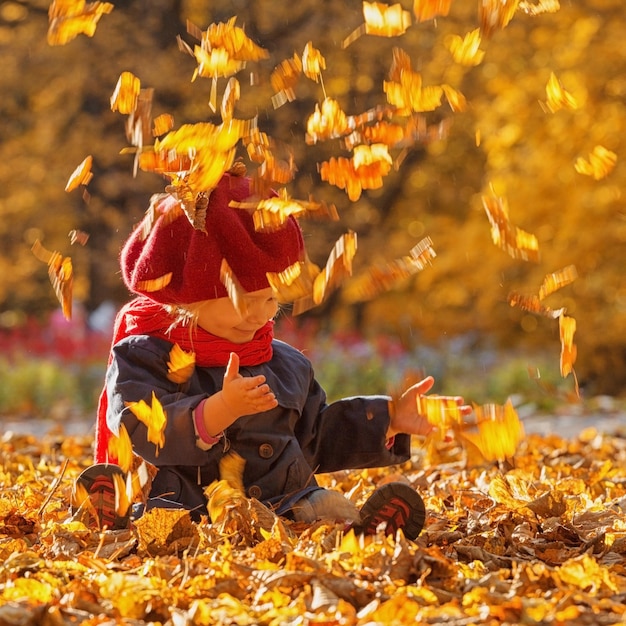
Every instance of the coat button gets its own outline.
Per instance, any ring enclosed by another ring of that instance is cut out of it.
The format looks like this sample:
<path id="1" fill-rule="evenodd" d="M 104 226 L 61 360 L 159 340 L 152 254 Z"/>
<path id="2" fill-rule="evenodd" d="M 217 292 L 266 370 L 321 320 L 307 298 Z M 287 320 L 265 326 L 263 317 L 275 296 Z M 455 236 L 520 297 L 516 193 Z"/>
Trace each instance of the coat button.
<path id="1" fill-rule="evenodd" d="M 248 490 L 248 494 L 250 498 L 260 499 L 262 492 L 261 488 L 260 487 L 256 485 L 252 485 Z"/>
<path id="2" fill-rule="evenodd" d="M 269 444 L 265 443 L 259 446 L 259 454 L 261 458 L 268 459 L 272 457 L 274 453 L 273 447 Z"/>

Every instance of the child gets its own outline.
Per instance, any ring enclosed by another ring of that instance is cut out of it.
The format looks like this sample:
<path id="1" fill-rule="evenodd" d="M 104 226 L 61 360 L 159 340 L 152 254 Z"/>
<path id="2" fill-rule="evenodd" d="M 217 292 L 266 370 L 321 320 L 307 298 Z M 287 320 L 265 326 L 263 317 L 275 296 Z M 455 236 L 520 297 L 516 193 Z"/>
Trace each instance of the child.
<path id="1" fill-rule="evenodd" d="M 293 217 L 274 232 L 256 232 L 251 214 L 228 205 L 232 201 L 242 201 L 250 196 L 250 179 L 232 172 L 225 174 L 208 199 L 205 231 L 194 228 L 182 210 L 176 218 L 176 199 L 168 195 L 157 204 L 157 220 L 150 212 L 124 245 L 121 255 L 122 274 L 127 287 L 138 296 L 119 312 L 96 431 L 96 464 L 80 479 L 101 504 L 112 484 L 108 440 L 124 423 L 136 453 L 158 468 L 147 505 L 189 509 L 194 520 L 208 514 L 204 489 L 219 477 L 219 461 L 231 449 L 246 460 L 243 479 L 247 494 L 274 508 L 277 514 L 308 523 L 320 518 L 342 519 L 364 532 L 374 533 L 382 524 L 390 534 L 401 528 L 406 536 L 414 540 L 424 525 L 425 510 L 420 496 L 406 483 L 390 483 L 376 490 L 360 511 L 340 493 L 318 487 L 314 474 L 345 469 L 387 466 L 404 462 L 410 457 L 410 434 L 425 435 L 431 428 L 425 417 L 417 413 L 416 397 L 428 391 L 434 382 L 430 377 L 411 387 L 393 405 L 387 396 L 350 397 L 328 404 L 307 357 L 291 346 L 273 338 L 273 321 L 279 306 L 265 273 L 282 271 L 305 256 L 301 230 Z M 162 449 L 148 440 L 146 427 L 127 406 L 142 399 L 150 406 L 153 393 L 167 416 Z M 176 383 L 168 378 L 168 363 L 174 343 L 196 356 L 196 367 L 188 380 Z M 220 270 L 224 258 L 244 293 L 236 308 L 222 281 Z M 102 522 L 112 528 L 128 523 L 115 515 L 111 505 L 97 508 Z M 456 399 L 464 415 L 472 410 Z"/>

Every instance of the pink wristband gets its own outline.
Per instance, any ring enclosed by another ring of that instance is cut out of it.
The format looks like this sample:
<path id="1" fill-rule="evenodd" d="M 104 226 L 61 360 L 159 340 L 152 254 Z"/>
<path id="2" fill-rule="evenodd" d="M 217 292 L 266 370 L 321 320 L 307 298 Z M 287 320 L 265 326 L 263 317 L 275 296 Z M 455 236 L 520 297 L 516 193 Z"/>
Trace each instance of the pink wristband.
<path id="1" fill-rule="evenodd" d="M 386 440 L 385 446 L 387 450 L 391 449 L 393 446 L 395 442 L 395 435 L 390 437 Z"/>
<path id="2" fill-rule="evenodd" d="M 193 417 L 196 430 L 198 435 L 203 442 L 207 444 L 212 445 L 218 442 L 222 438 L 224 433 L 222 432 L 215 436 L 210 436 L 206 429 L 203 417 L 203 409 L 206 399 L 201 401 L 199 405 L 194 410 Z"/>

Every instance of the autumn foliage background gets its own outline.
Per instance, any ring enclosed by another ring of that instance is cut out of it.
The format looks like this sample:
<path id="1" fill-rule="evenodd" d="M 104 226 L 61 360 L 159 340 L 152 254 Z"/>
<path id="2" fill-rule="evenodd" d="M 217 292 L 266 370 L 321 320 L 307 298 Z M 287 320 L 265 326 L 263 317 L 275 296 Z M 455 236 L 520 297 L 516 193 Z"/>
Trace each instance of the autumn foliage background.
<path id="1" fill-rule="evenodd" d="M 48 2 L 4 2 L 0 9 L 0 40 L 4 51 L 0 75 L 3 140 L 1 144 L 0 325 L 11 332 L 29 317 L 45 321 L 58 306 L 44 266 L 30 251 L 38 237 L 48 249 L 72 255 L 75 271 L 74 297 L 90 312 L 105 300 L 120 305 L 128 296 L 119 277 L 117 254 L 123 240 L 145 212 L 150 195 L 163 189 L 164 181 L 154 174 L 133 173 L 133 156 L 125 153 L 124 117 L 111 110 L 110 99 L 121 72 L 129 71 L 154 90 L 153 115 L 171 112 L 177 125 L 213 119 L 209 106 L 211 80 L 200 78 L 192 82 L 195 60 L 177 49 L 177 35 L 193 44 L 185 21 L 204 27 L 234 17 L 252 39 L 269 51 L 269 59 L 252 64 L 241 74 L 254 75 L 257 85 L 244 85 L 238 116 L 258 115 L 260 128 L 292 148 L 299 175 L 290 187 L 291 196 L 335 203 L 340 222 L 302 221 L 311 258 L 322 266 L 336 237 L 352 228 L 360 238 L 354 271 L 402 256 L 425 235 L 431 237 L 437 256 L 431 267 L 370 302 L 348 303 L 339 291 L 319 307 L 286 323 L 289 331 L 314 327 L 314 332 L 355 333 L 364 338 L 391 337 L 409 353 L 424 347 L 441 350 L 441 363 L 462 352 L 492 351 L 522 357 L 530 367 L 541 363 L 543 376 L 558 380 L 559 323 L 508 305 L 509 292 L 536 293 L 545 275 L 574 264 L 579 277 L 547 301 L 576 319 L 577 377 L 590 394 L 620 394 L 624 380 L 624 310 L 626 299 L 622 265 L 626 225 L 622 206 L 624 95 L 622 31 L 625 11 L 619 0 L 564 2 L 558 12 L 532 16 L 519 9 L 509 24 L 483 39 L 484 60 L 474 67 L 455 63 L 445 42 L 451 34 L 463 35 L 479 26 L 476 2 L 453 2 L 448 16 L 412 25 L 400 38 L 361 36 L 344 49 L 341 43 L 364 22 L 361 3 L 301 2 L 289 7 L 270 2 L 119 2 L 99 23 L 94 38 L 80 36 L 61 47 L 46 43 Z M 445 138 L 410 147 L 379 189 L 365 192 L 353 203 L 344 192 L 320 180 L 317 163 L 343 152 L 338 141 L 307 145 L 304 140 L 306 120 L 325 95 L 335 98 L 348 114 L 356 114 L 385 102 L 382 84 L 387 77 L 396 45 L 408 52 L 425 85 L 447 83 L 464 95 L 469 106 L 455 113 L 445 103 L 427 116 L 430 124 L 449 123 Z M 301 51 L 309 40 L 326 57 L 323 84 L 301 79 L 294 101 L 273 109 L 268 75 L 279 62 Z M 537 264 L 512 258 L 493 243 L 481 196 L 492 191 L 508 201 L 511 223 L 537 236 L 541 257 Z M 601 181 L 574 171 L 575 161 L 587 157 L 597 144 L 618 154 L 614 170 Z M 578 104 L 577 109 L 546 111 L 546 85 L 552 71 Z M 63 190 L 73 170 L 90 153 L 94 161 L 87 202 L 79 190 L 68 194 Z M 75 228 L 90 233 L 88 246 L 69 246 L 68 233 Z"/>

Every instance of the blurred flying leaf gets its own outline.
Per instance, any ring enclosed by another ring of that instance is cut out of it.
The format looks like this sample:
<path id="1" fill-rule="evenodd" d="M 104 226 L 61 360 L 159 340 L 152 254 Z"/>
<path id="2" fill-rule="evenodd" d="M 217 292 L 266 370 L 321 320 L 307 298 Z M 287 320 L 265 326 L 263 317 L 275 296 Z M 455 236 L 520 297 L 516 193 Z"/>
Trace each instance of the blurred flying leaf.
<path id="1" fill-rule="evenodd" d="M 511 257 L 534 262 L 539 262 L 539 250 L 537 238 L 533 235 L 511 224 L 509 218 L 508 203 L 506 198 L 490 195 L 482 194 L 483 206 L 491 224 L 491 233 L 494 244 L 506 251 Z"/>
<path id="2" fill-rule="evenodd" d="M 614 169 L 617 159 L 617 155 L 613 152 L 600 145 L 594 147 L 587 160 L 582 157 L 578 157 L 575 163 L 575 169 L 578 173 L 592 177 L 596 180 L 604 179 Z"/>
<path id="3" fill-rule="evenodd" d="M 471 66 L 480 65 L 486 53 L 479 48 L 481 42 L 480 29 L 475 29 L 462 37 L 454 34 L 450 35 L 446 38 L 445 42 L 452 55 L 455 62 L 465 66 Z"/>
<path id="4" fill-rule="evenodd" d="M 93 161 L 92 155 L 88 155 L 74 171 L 69 178 L 65 188 L 65 192 L 70 192 L 82 185 L 87 186 L 93 177 L 91 170 Z"/>
<path id="5" fill-rule="evenodd" d="M 74 276 L 72 262 L 70 257 L 64 257 L 57 251 L 52 252 L 43 247 L 39 239 L 36 239 L 31 249 L 35 257 L 47 264 L 50 281 L 55 291 L 57 298 L 61 304 L 64 317 L 70 321 L 72 314 L 73 286 L 73 280 Z"/>
<path id="6" fill-rule="evenodd" d="M 167 378 L 173 382 L 178 384 L 182 384 L 188 381 L 195 370 L 196 358 L 194 351 L 186 351 L 181 348 L 178 343 L 175 343 L 169 353 L 168 368 Z"/>
<path id="7" fill-rule="evenodd" d="M 110 13 L 114 7 L 113 3 L 99 1 L 89 2 L 82 0 L 53 0 L 48 10 L 49 26 L 47 37 L 48 44 L 52 46 L 65 45 L 79 35 L 84 34 L 89 37 L 93 37 L 98 23 L 102 15 Z"/>
<path id="8" fill-rule="evenodd" d="M 555 74 L 551 72 L 546 88 L 546 93 L 547 99 L 545 106 L 541 103 L 544 110 L 554 113 L 562 109 L 568 109 L 573 110 L 578 108 L 578 104 L 576 100 L 569 92 L 565 90 Z"/>
<path id="9" fill-rule="evenodd" d="M 142 423 L 147 427 L 147 440 L 156 446 L 155 456 L 158 456 L 159 449 L 164 447 L 165 440 L 164 433 L 167 422 L 167 416 L 161 404 L 153 390 L 151 405 L 149 405 L 143 400 L 136 402 L 126 402 L 125 405 L 137 418 Z"/>
<path id="10" fill-rule="evenodd" d="M 346 286 L 344 290 L 344 296 L 348 302 L 366 301 L 385 291 L 389 290 L 405 279 L 423 270 L 436 256 L 430 237 L 426 237 L 413 247 L 407 255 L 386 264 L 373 265 L 364 272 L 354 277 Z"/>

